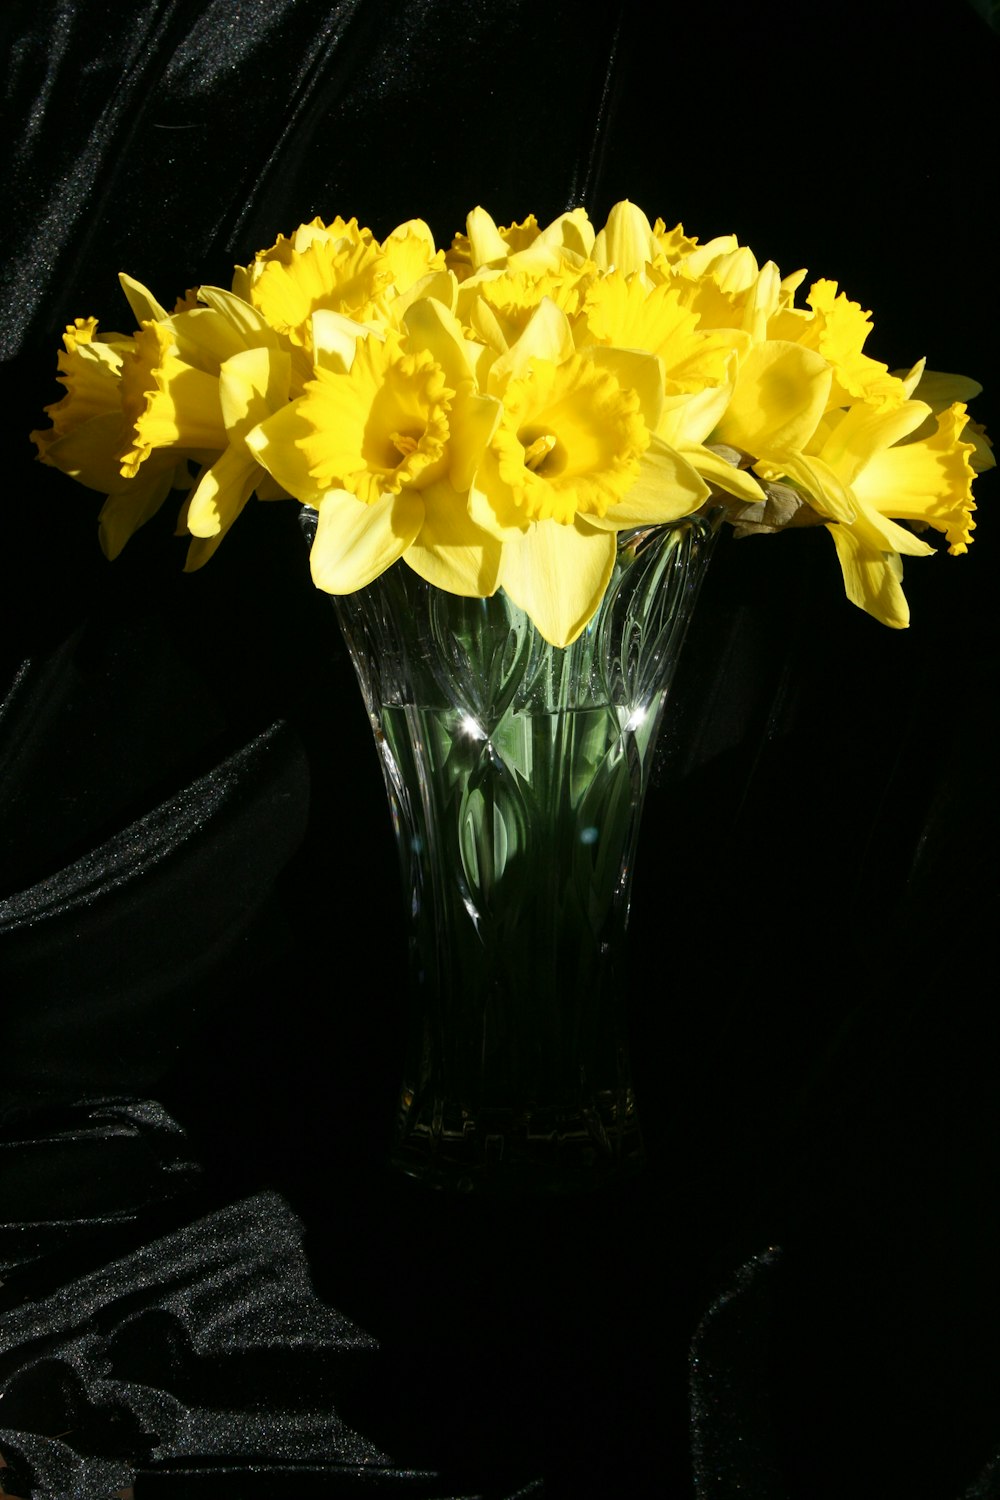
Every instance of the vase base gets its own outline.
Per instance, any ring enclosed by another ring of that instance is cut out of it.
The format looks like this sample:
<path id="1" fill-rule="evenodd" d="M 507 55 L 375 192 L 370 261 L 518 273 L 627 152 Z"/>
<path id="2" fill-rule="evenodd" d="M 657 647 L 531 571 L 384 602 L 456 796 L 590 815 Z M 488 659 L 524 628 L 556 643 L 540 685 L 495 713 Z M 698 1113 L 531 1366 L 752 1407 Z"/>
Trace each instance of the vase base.
<path id="1" fill-rule="evenodd" d="M 436 1189 L 461 1193 L 582 1193 L 623 1180 L 639 1171 L 643 1160 L 642 1140 L 632 1089 L 600 1092 L 589 1105 L 575 1109 L 484 1109 L 474 1112 L 438 1101 L 416 1113 L 412 1093 L 405 1087 L 401 1094 L 396 1147 L 390 1160 L 394 1167 Z"/>

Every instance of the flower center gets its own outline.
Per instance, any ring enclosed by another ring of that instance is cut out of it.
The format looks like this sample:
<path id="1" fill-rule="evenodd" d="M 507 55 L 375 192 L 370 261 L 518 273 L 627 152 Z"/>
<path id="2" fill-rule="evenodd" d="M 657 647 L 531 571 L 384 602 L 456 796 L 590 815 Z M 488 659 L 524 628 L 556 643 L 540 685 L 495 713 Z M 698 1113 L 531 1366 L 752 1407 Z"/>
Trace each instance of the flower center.
<path id="1" fill-rule="evenodd" d="M 565 468 L 565 453 L 560 447 L 557 437 L 551 433 L 543 433 L 533 437 L 529 432 L 518 432 L 518 438 L 525 450 L 523 462 L 526 468 L 535 473 L 539 473 L 551 477 Z"/>
<path id="2" fill-rule="evenodd" d="M 395 431 L 390 434 L 390 441 L 401 457 L 404 459 L 416 452 L 419 444 L 419 438 L 407 433 Z"/>
<path id="3" fill-rule="evenodd" d="M 498 457 L 500 480 L 509 487 L 514 501 L 531 520 L 554 519 L 569 525 L 577 515 L 604 515 L 637 478 L 640 457 L 650 441 L 635 392 L 621 387 L 613 374 L 586 356 L 576 353 L 558 365 L 539 359 L 523 375 L 511 378 L 504 393 L 504 417 L 492 441 Z"/>

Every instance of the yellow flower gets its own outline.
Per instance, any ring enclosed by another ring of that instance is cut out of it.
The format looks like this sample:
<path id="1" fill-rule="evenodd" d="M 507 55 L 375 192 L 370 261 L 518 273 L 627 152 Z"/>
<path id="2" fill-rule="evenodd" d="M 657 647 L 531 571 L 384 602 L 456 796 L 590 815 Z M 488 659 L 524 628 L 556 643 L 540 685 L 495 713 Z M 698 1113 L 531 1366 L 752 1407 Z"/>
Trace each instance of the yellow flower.
<path id="1" fill-rule="evenodd" d="M 956 402 L 937 417 L 933 435 L 915 440 L 912 435 L 930 413 L 925 403 L 911 400 L 895 407 L 857 404 L 836 421 L 818 453 L 805 461 L 795 477 L 821 514 L 835 517 L 845 494 L 851 510 L 829 526 L 839 555 L 849 599 L 886 624 L 898 628 L 908 625 L 909 611 L 901 589 L 902 555 L 928 555 L 934 550 L 897 521 L 904 520 L 944 532 L 953 556 L 966 552 L 974 528 L 971 455 L 974 446 L 961 438 L 968 418 L 963 404 Z"/>
<path id="2" fill-rule="evenodd" d="M 906 397 L 905 384 L 884 365 L 864 354 L 863 347 L 872 329 L 871 315 L 837 289 L 837 283 L 820 279 L 811 287 L 807 300 L 812 313 L 786 305 L 776 312 L 768 327 L 768 338 L 790 340 L 820 353 L 831 365 L 833 375 L 828 406 L 835 409 L 859 401 L 888 406 L 898 406 Z"/>
<path id="3" fill-rule="evenodd" d="M 264 427 L 270 441 L 262 446 L 256 437 L 254 443 L 271 470 L 292 493 L 321 493 L 337 487 L 348 491 L 367 504 L 405 488 L 420 488 L 444 474 L 450 405 L 455 392 L 447 387 L 443 370 L 428 352 L 404 353 L 400 336 L 392 331 L 383 338 L 371 334 L 360 340 L 349 372 L 339 373 L 320 368 L 300 399 Z M 285 452 L 274 447 L 275 435 L 293 435 L 293 446 Z"/>
<path id="4" fill-rule="evenodd" d="M 394 229 L 381 245 L 381 253 L 388 271 L 393 300 L 405 295 L 409 289 L 429 276 L 444 270 L 445 260 L 443 252 L 437 249 L 430 229 L 423 220 L 410 220 Z"/>
<path id="5" fill-rule="evenodd" d="M 610 212 L 606 224 L 596 236 L 592 254 L 595 263 L 602 272 L 617 270 L 627 275 L 633 272 L 645 272 L 648 266 L 661 252 L 661 245 L 646 216 L 637 206 L 624 199 L 615 205 Z"/>
<path id="6" fill-rule="evenodd" d="M 966 553 L 974 531 L 972 485 L 974 473 L 970 460 L 975 447 L 963 438 L 968 418 L 964 404 L 956 402 L 937 415 L 934 433 L 917 441 L 900 442 L 873 452 L 862 467 L 856 457 L 862 445 L 854 431 L 853 457 L 857 467 L 851 486 L 861 504 L 872 511 L 935 528 L 945 535 L 951 556 Z M 834 433 L 831 443 L 836 443 L 838 433 L 858 409 L 854 407 Z M 916 402 L 906 404 L 921 408 L 925 404 Z"/>
<path id="7" fill-rule="evenodd" d="M 307 347 L 311 314 L 317 308 L 328 308 L 362 320 L 371 307 L 377 287 L 388 279 L 388 272 L 371 231 L 359 228 L 355 219 L 346 222 L 338 218 L 328 227 L 318 219 L 299 227 L 291 237 L 280 236 L 271 248 L 258 254 L 253 264 L 236 272 L 232 290 L 256 307 L 273 329 L 287 337 L 294 346 Z"/>
<path id="8" fill-rule="evenodd" d="M 762 459 L 791 450 L 805 449 L 825 410 L 831 379 L 830 367 L 823 357 L 803 347 L 778 340 L 752 346 L 740 364 L 733 393 L 725 414 L 716 429 L 715 439 Z"/>
<path id="9" fill-rule="evenodd" d="M 78 319 L 64 329 L 63 348 L 57 359 L 58 379 L 67 392 L 60 401 L 43 408 L 53 424 L 49 431 L 31 433 L 32 439 L 41 450 L 69 431 L 94 418 L 119 411 L 118 385 L 121 366 L 121 350 L 129 341 L 119 333 L 96 338 L 98 324 L 96 318 Z"/>
<path id="10" fill-rule="evenodd" d="M 348 371 L 319 369 L 301 397 L 265 421 L 246 438 L 253 454 L 287 491 L 320 511 L 310 562 L 315 583 L 331 593 L 347 593 L 364 586 L 400 557 L 432 581 L 457 593 L 482 595 L 495 591 L 499 547 L 470 520 L 466 501 L 469 479 L 495 423 L 497 404 L 477 395 L 459 326 L 443 306 L 429 298 L 410 307 L 404 335 L 391 330 L 382 338 L 372 334 L 359 339 Z"/>
<path id="11" fill-rule="evenodd" d="M 586 268 L 563 268 L 559 272 L 499 271 L 477 272 L 464 281 L 457 291 L 457 313 L 472 335 L 498 353 L 505 353 L 517 340 L 524 331 L 542 300 L 547 299 L 570 317 L 579 311 L 587 282 Z"/>
<path id="12" fill-rule="evenodd" d="M 688 252 L 671 268 L 663 261 L 654 268 L 657 275 L 669 274 L 679 302 L 695 316 L 698 328 L 704 331 L 714 330 L 731 338 L 742 336 L 744 343 L 761 343 L 774 337 L 768 325 L 783 304 L 785 294 L 778 267 L 771 261 L 760 267 L 750 248 L 740 246 L 735 236 L 722 236 Z"/>
<path id="13" fill-rule="evenodd" d="M 219 288 L 200 288 L 201 305 L 169 317 L 134 283 L 129 290 L 139 316 L 147 310 L 161 315 L 143 323 L 122 363 L 121 404 L 130 432 L 120 459 L 122 476 L 136 477 L 154 452 L 173 451 L 176 457 L 190 458 L 203 465 L 185 510 L 185 523 L 194 538 L 188 551 L 187 570 L 200 567 L 211 555 L 265 477 L 245 442 L 245 434 L 288 401 L 291 371 L 290 353 L 278 347 L 278 337 L 258 312 L 241 299 Z"/>
<path id="14" fill-rule="evenodd" d="M 649 286 L 637 272 L 630 275 L 617 271 L 590 281 L 584 295 L 585 326 L 591 340 L 621 348 L 645 350 L 659 358 L 663 373 L 665 395 L 692 393 L 725 383 L 733 351 L 743 345 L 738 333 L 699 329 L 697 316 L 685 305 L 680 289 L 671 282 Z"/>
<path id="15" fill-rule="evenodd" d="M 217 382 L 222 358 L 213 359 L 214 369 L 199 368 L 202 356 L 197 341 L 198 328 L 188 328 L 186 357 L 181 354 L 172 328 L 164 323 L 147 323 L 134 337 L 132 350 L 123 358 L 121 406 L 129 427 L 129 441 L 121 458 L 122 475 L 133 478 L 153 450 L 166 447 L 182 449 L 187 453 L 219 451 L 227 445 Z M 234 335 L 223 357 L 238 352 L 243 346 Z M 197 311 L 180 316 L 193 321 L 199 317 Z"/>
<path id="16" fill-rule="evenodd" d="M 956 401 L 966 403 L 982 393 L 981 383 L 964 376 L 926 370 L 922 361 L 908 376 L 905 372 L 898 372 L 908 390 L 908 394 L 926 403 L 931 414 L 912 436 L 919 438 L 926 436 L 933 430 L 933 418 Z M 974 448 L 969 460 L 976 473 L 984 472 L 996 466 L 992 442 L 982 425 L 970 419 L 962 432 L 963 440 L 972 444 Z"/>
<path id="17" fill-rule="evenodd" d="M 233 289 L 251 302 L 271 326 L 298 350 L 313 350 L 313 315 L 320 310 L 334 312 L 362 324 L 377 324 L 390 317 L 393 304 L 424 278 L 444 271 L 444 255 L 435 249 L 432 234 L 423 221 L 413 220 L 396 228 L 380 246 L 369 229 L 359 228 L 355 219 L 346 222 L 338 217 L 328 226 L 318 219 L 299 227 L 289 239 L 281 236 L 272 248 L 259 254 L 254 263 L 237 274 Z M 296 362 L 304 379 L 310 372 L 306 363 Z"/>
<path id="18" fill-rule="evenodd" d="M 954 555 L 967 550 L 974 529 L 971 472 L 993 464 L 989 443 L 964 410 L 975 383 L 924 372 L 923 361 L 901 376 L 864 353 L 872 318 L 826 279 L 813 283 L 804 308 L 794 305 L 805 271 L 785 277 L 728 234 L 704 243 L 623 200 L 597 233 L 580 207 L 542 227 L 533 215 L 504 228 L 478 206 L 445 256 L 422 220 L 403 222 L 380 242 L 354 219 L 312 220 L 235 270 L 232 290 L 196 287 L 167 312 L 148 290 L 124 275 L 121 280 L 138 326 L 134 335 L 98 335 L 95 319 L 81 319 L 67 329 L 58 372 L 66 394 L 46 409 L 52 426 L 33 435 L 41 459 L 105 494 L 100 541 L 112 557 L 173 488 L 190 490 L 180 518 L 191 537 L 186 567 L 201 566 L 251 498 L 295 498 L 320 513 L 310 564 L 316 584 L 334 594 L 358 590 L 400 559 L 438 588 L 478 597 L 504 587 L 554 646 L 571 643 L 594 616 L 612 573 L 619 531 L 677 520 L 712 500 L 745 532 L 824 523 L 832 532 L 850 598 L 894 627 L 907 623 L 900 558 L 932 550 L 914 532 L 936 527 Z"/>
<path id="19" fill-rule="evenodd" d="M 531 520 L 549 518 L 568 523 L 578 514 L 601 517 L 638 479 L 640 458 L 649 444 L 649 435 L 640 413 L 636 392 L 622 389 L 612 372 L 601 367 L 587 354 L 576 353 L 559 365 L 539 360 L 532 363 L 523 376 L 511 380 L 504 393 L 502 417 L 493 441 L 499 476 L 518 508 Z"/>
<path id="20" fill-rule="evenodd" d="M 59 379 L 67 391 L 61 401 L 45 408 L 53 427 L 31 433 L 40 460 L 64 471 L 83 485 L 107 496 L 99 518 L 99 541 L 108 558 L 116 557 L 135 530 L 155 514 L 172 488 L 185 489 L 189 483 L 186 467 L 173 453 L 157 454 L 138 480 L 122 476 L 118 456 L 126 440 L 127 424 L 121 409 L 120 392 L 123 353 L 129 350 L 132 341 L 117 333 L 97 338 L 97 319 L 78 319 L 64 331 L 64 350 L 58 358 Z"/>
<path id="21" fill-rule="evenodd" d="M 594 231 L 583 208 L 562 214 L 542 231 L 533 216 L 508 228 L 499 228 L 484 209 L 477 207 L 468 215 L 466 236 L 457 235 L 447 262 L 462 275 L 467 264 L 473 272 L 483 269 L 521 271 L 537 274 L 559 270 L 566 265 L 581 267 L 589 257 L 594 244 Z"/>
<path id="22" fill-rule="evenodd" d="M 710 484 L 751 504 L 764 499 L 759 483 L 744 469 L 736 467 L 704 444 L 730 404 L 738 361 L 750 349 L 751 334 L 735 328 L 701 328 L 698 315 L 689 307 L 685 290 L 677 280 L 655 281 L 652 275 L 636 271 L 626 275 L 616 270 L 592 279 L 586 288 L 581 326 L 593 340 L 621 348 L 648 351 L 659 366 L 663 399 L 652 425 L 656 435 L 687 461 Z"/>
<path id="23" fill-rule="evenodd" d="M 697 237 L 687 235 L 681 223 L 677 224 L 673 229 L 668 231 L 662 218 L 657 218 L 651 230 L 657 245 L 659 254 L 670 265 L 676 264 L 697 247 L 698 243 Z"/>
<path id="24" fill-rule="evenodd" d="M 574 348 L 564 316 L 544 302 L 509 355 L 492 366 L 489 382 L 503 403 L 499 423 L 471 487 L 470 508 L 473 519 L 501 542 L 500 583 L 551 644 L 563 646 L 575 639 L 594 615 L 614 568 L 617 530 L 678 518 L 698 508 L 710 491 L 689 463 L 651 434 L 662 393 L 655 359 L 637 351 Z"/>
<path id="25" fill-rule="evenodd" d="M 626 199 L 613 206 L 604 227 L 595 238 L 593 258 L 601 271 L 617 270 L 625 274 L 645 272 L 648 266 L 660 263 L 673 267 L 685 259 L 698 245 L 697 238 L 686 234 L 681 223 L 668 231 L 662 218 L 658 218 L 652 226 L 643 211 Z"/>

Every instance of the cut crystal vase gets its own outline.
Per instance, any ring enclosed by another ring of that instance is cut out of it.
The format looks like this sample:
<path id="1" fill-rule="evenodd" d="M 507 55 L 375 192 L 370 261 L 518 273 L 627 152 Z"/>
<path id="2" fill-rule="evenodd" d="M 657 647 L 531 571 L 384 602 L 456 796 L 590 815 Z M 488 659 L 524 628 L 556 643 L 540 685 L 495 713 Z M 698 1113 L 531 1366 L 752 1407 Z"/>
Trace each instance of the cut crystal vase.
<path id="1" fill-rule="evenodd" d="M 429 585 L 401 561 L 364 589 L 333 601 L 362 689 L 382 765 L 401 860 L 411 971 L 410 1036 L 395 1128 L 394 1164 L 432 1186 L 470 1190 L 574 1191 L 598 1186 L 636 1170 L 643 1154 L 628 1058 L 626 932 L 639 821 L 664 703 L 714 537 L 715 519 L 697 517 L 620 536 L 616 567 L 600 609 L 580 637 L 566 649 L 552 648 L 502 590 L 490 598 L 459 598 Z"/>

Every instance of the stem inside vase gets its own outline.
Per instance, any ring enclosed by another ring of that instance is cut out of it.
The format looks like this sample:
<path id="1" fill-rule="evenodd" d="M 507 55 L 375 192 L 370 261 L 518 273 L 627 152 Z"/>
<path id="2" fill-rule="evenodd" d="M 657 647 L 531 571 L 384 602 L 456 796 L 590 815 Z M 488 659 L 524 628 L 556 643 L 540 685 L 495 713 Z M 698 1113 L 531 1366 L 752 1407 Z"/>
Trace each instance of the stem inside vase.
<path id="1" fill-rule="evenodd" d="M 401 561 L 362 591 L 335 600 L 380 753 L 400 856 L 409 933 L 411 980 L 410 1038 L 396 1124 L 394 1164 L 433 1186 L 470 1190 L 578 1191 L 634 1172 L 641 1162 L 641 1139 L 628 1062 L 626 932 L 638 826 L 663 706 L 712 543 L 717 519 L 700 517 L 620 536 L 616 568 L 600 609 L 581 636 L 564 650 L 548 645 L 503 591 L 481 600 L 435 590 Z"/>

